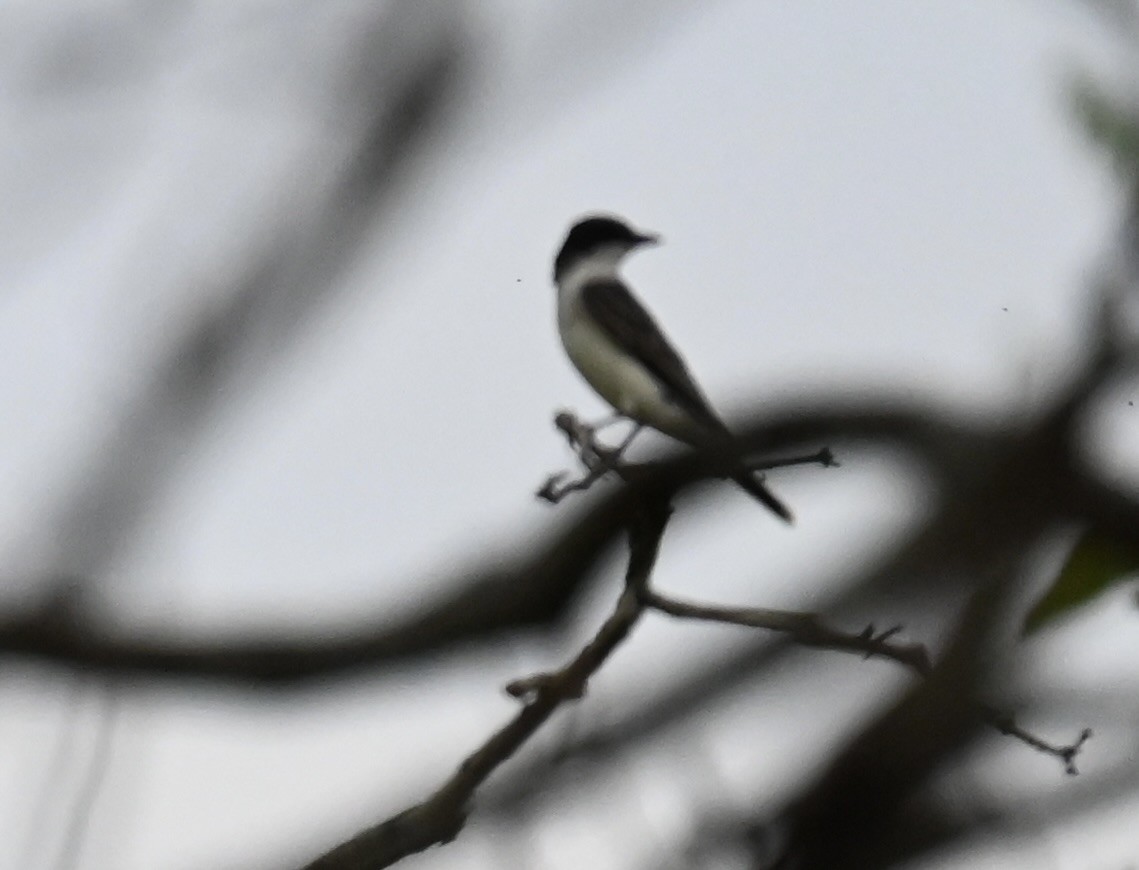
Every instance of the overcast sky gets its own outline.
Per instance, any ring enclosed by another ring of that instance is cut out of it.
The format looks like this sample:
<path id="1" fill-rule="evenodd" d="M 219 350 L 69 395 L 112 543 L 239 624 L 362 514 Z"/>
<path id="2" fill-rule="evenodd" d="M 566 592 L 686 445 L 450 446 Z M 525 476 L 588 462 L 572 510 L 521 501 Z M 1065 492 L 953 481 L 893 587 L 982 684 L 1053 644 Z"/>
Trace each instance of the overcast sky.
<path id="1" fill-rule="evenodd" d="M 341 275 L 342 295 L 180 459 L 178 482 L 147 517 L 137 544 L 106 571 L 107 608 L 128 623 L 222 631 L 275 623 L 313 628 L 362 611 L 412 607 L 432 590 L 405 581 L 440 573 L 473 553 L 510 552 L 575 509 L 539 504 L 532 492 L 571 458 L 550 423 L 554 410 L 605 411 L 563 358 L 555 332 L 550 260 L 569 224 L 584 211 L 613 211 L 666 240 L 630 262 L 626 273 L 683 351 L 714 402 L 730 416 L 767 399 L 885 387 L 979 413 L 1024 414 L 1047 396 L 1079 349 L 1081 300 L 1115 229 L 1119 202 L 1108 167 L 1073 124 L 1063 89 L 1074 71 L 1105 66 L 1109 37 L 1077 3 L 716 2 L 688 11 L 648 4 L 494 2 L 475 4 L 469 19 L 485 53 L 459 119 L 364 258 Z M 273 234 L 278 213 L 323 177 L 307 157 L 334 152 L 340 134 L 319 110 L 328 74 L 358 29 L 365 4 L 191 3 L 166 17 L 127 3 L 43 4 L 25 0 L 0 10 L 0 365 L 10 376 L 0 380 L 0 558 L 13 578 L 51 566 L 59 544 L 46 536 L 64 482 L 110 425 L 165 336 L 208 299 L 237 253 Z M 83 867 L 140 870 L 254 866 L 310 852 L 423 794 L 514 707 L 499 691 L 505 680 L 548 664 L 556 650 L 523 647 L 472 661 L 270 701 L 214 691 L 128 695 L 119 706 L 111 770 Z M 830 575 L 881 546 L 915 507 L 910 484 L 869 455 L 834 472 L 798 471 L 770 478 L 800 519 L 793 533 L 760 516 L 745 496 L 725 488 L 714 509 L 670 533 L 656 578 L 663 588 L 715 598 L 806 608 Z M 26 858 L 32 807 L 75 698 L 70 679 L 14 667 L 0 676 L 0 865 Z M 615 850 L 616 833 L 592 819 L 563 820 L 535 843 L 534 867 L 623 867 L 633 855 Z M 685 665 L 673 626 L 650 624 L 612 665 L 591 703 L 597 712 L 668 662 Z M 761 727 L 767 749 L 721 775 L 744 782 L 801 764 L 801 699 L 773 705 Z M 1090 825 L 1055 834 L 1044 857 L 1056 867 L 1119 866 L 1139 853 Z M 625 797 L 643 802 L 647 829 L 670 830 L 685 821 L 683 791 L 633 776 Z M 502 859 L 473 837 L 408 866 L 489 867 Z M 1013 746 L 993 780 L 1011 770 L 1054 789 L 1055 765 Z M 1111 599 L 1072 632 L 1131 631 L 1124 599 Z M 1135 661 L 1131 646 L 1092 653 L 1097 672 Z M 708 742 L 709 765 L 743 729 L 729 721 Z M 836 692 L 836 722 L 866 701 Z M 102 701 L 91 689 L 76 714 L 93 722 Z M 1074 647 L 1052 638 L 1058 668 Z M 719 636 L 687 631 L 697 647 Z M 866 681 L 888 685 L 880 667 Z"/>

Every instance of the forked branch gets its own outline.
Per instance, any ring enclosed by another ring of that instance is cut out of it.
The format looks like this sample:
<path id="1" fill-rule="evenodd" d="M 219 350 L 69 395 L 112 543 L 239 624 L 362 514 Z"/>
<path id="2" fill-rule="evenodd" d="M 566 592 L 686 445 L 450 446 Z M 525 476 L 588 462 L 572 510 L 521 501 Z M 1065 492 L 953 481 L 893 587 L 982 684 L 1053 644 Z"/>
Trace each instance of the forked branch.
<path id="1" fill-rule="evenodd" d="M 826 625 L 817 614 L 759 608 L 718 606 L 679 600 L 646 589 L 643 594 L 644 606 L 675 617 L 757 628 L 784 634 L 796 645 L 889 659 L 906 667 L 922 678 L 928 678 L 934 669 L 931 658 L 924 644 L 898 642 L 894 638 L 901 630 L 901 625 L 879 632 L 870 624 L 858 633 L 844 632 Z M 1093 732 L 1084 728 L 1075 741 L 1069 744 L 1052 743 L 1020 727 L 1009 714 L 992 708 L 984 708 L 983 715 L 988 723 L 1003 734 L 1011 736 L 1032 748 L 1060 760 L 1069 776 L 1079 773 L 1074 761 Z"/>
<path id="2" fill-rule="evenodd" d="M 627 636 L 644 611 L 643 596 L 670 513 L 666 500 L 656 500 L 644 503 L 631 522 L 629 530 L 630 551 L 624 590 L 614 609 L 593 638 L 569 664 L 559 670 L 532 676 L 511 684 L 507 691 L 526 700 L 516 715 L 461 763 L 453 775 L 428 799 L 364 831 L 305 866 L 305 870 L 372 870 L 387 867 L 404 857 L 452 840 L 464 826 L 470 802 L 477 788 L 539 729 L 562 704 L 582 697 L 589 679 Z"/>
<path id="3" fill-rule="evenodd" d="M 562 432 L 581 465 L 581 470 L 576 477 L 568 469 L 550 475 L 536 492 L 538 497 L 555 505 L 572 493 L 587 490 L 611 472 L 625 479 L 633 479 L 652 471 L 654 463 L 626 463 L 622 461 L 624 452 L 639 429 L 616 448 L 608 447 L 599 440 L 598 433 L 604 426 L 593 425 L 580 420 L 573 412 L 561 411 L 555 415 L 554 426 Z M 817 465 L 826 468 L 839 466 L 831 448 L 824 447 L 810 453 L 772 459 L 746 460 L 742 464 L 750 471 L 765 471 L 802 465 Z M 711 463 L 707 477 L 720 476 Z"/>

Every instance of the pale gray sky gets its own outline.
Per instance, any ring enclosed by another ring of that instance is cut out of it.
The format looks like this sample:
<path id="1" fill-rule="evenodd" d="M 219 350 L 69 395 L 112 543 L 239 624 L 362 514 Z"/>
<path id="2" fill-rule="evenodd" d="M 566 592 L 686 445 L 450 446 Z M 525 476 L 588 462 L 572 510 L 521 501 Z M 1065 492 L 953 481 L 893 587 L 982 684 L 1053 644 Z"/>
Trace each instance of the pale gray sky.
<path id="1" fill-rule="evenodd" d="M 1034 406 L 1065 369 L 1079 343 L 1079 303 L 1116 222 L 1118 201 L 1108 168 L 1071 122 L 1062 87 L 1070 71 L 1110 58 L 1108 38 L 1075 3 L 709 3 L 656 20 L 656 3 L 495 3 L 473 4 L 471 21 L 488 49 L 456 133 L 439 144 L 440 160 L 403 195 L 398 226 L 380 227 L 374 254 L 343 275 L 343 295 L 183 460 L 180 482 L 147 519 L 141 546 L 117 561 L 107 580 L 116 612 L 134 624 L 225 630 L 267 624 L 312 626 L 367 610 L 411 607 L 431 590 L 402 583 L 491 548 L 514 546 L 576 508 L 543 506 L 531 495 L 544 477 L 570 460 L 550 422 L 554 409 L 603 410 L 562 357 L 554 329 L 550 260 L 568 224 L 583 211 L 611 210 L 663 235 L 667 244 L 632 260 L 627 273 L 727 412 L 767 398 L 884 385 L 960 407 L 1014 415 Z M 322 109 L 366 4 L 341 0 L 323 5 L 197 2 L 161 18 L 129 3 L 42 4 L 23 0 L 0 11 L 0 277 L 1 404 L 11 424 L 0 437 L 0 554 L 13 577 L 50 564 L 58 543 L 43 537 L 63 483 L 136 387 L 137 373 L 188 313 L 210 303 L 234 258 L 289 222 L 289 204 L 321 184 L 343 136 Z M 220 691 L 138 693 L 120 710 L 113 765 L 84 866 L 137 870 L 254 866 L 314 850 L 424 793 L 514 707 L 499 691 L 505 680 L 548 663 L 557 650 L 524 648 L 396 678 L 338 685 L 325 693 L 254 700 Z M 805 606 L 840 566 L 876 550 L 914 507 L 906 481 L 869 455 L 834 472 L 798 472 L 772 478 L 800 518 L 791 534 L 727 489 L 715 511 L 679 526 L 666 543 L 657 582 L 676 591 L 780 606 Z M 801 720 L 818 692 L 828 693 L 834 722 L 813 726 L 821 741 L 897 675 L 854 661 L 846 671 L 799 675 L 801 695 L 769 704 L 763 718 L 718 723 L 701 760 L 744 796 L 759 778 L 793 770 L 815 751 Z M 66 720 L 67 678 L 10 668 L 0 682 L 0 865 L 17 860 L 31 813 L 28 802 Z M 671 837 L 689 821 L 682 776 L 634 775 L 588 817 L 562 819 L 535 842 L 534 866 L 619 868 L 634 857 L 604 816 L 637 800 L 648 832 Z M 722 633 L 650 624 L 611 666 L 581 715 L 598 715 L 661 668 L 723 643 Z M 1116 866 L 1139 859 L 1134 846 L 1091 825 L 1050 833 L 1036 867 Z M 1059 668 L 1087 651 L 1070 638 L 1134 633 L 1125 601 L 1114 597 L 1034 653 Z M 1014 774 L 1044 791 L 1064 786 L 1053 762 L 1005 745 L 971 781 L 998 792 Z M 408 865 L 478 867 L 502 863 L 476 834 Z M 1099 681 L 1135 660 L 1133 644 L 1094 652 Z M 83 51 L 123 61 L 84 77 Z M 1109 736 L 1084 766 L 1111 765 Z M 1001 845 L 974 866 L 1006 866 Z"/>

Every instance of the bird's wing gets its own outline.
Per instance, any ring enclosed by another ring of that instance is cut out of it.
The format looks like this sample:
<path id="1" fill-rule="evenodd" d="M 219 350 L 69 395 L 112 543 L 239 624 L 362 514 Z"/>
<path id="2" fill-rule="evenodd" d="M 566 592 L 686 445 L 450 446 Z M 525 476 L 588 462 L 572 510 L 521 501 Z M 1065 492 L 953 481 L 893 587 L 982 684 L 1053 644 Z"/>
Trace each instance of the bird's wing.
<path id="1" fill-rule="evenodd" d="M 724 425 L 712 409 L 703 393 L 692 377 L 683 360 L 666 338 L 653 319 L 622 282 L 610 279 L 590 282 L 581 290 L 581 303 L 586 312 L 614 342 L 645 366 L 660 383 L 671 399 L 709 429 L 718 432 L 726 431 Z"/>

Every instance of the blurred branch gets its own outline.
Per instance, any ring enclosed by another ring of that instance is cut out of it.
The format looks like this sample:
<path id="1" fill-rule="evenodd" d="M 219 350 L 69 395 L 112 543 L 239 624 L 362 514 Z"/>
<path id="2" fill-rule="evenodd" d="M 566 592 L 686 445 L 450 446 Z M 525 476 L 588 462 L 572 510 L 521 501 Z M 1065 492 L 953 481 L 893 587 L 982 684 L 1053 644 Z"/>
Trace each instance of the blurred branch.
<path id="1" fill-rule="evenodd" d="M 922 573 L 944 575 L 965 569 L 982 579 L 952 646 L 939 666 L 928 670 L 928 657 L 892 647 L 881 637 L 861 641 L 861 651 L 891 649 L 900 660 L 925 671 L 929 679 L 857 740 L 814 790 L 808 792 L 786 811 L 793 834 L 788 854 L 807 855 L 805 866 L 834 866 L 835 850 L 811 847 L 829 823 L 842 825 L 842 846 L 886 843 L 885 839 L 868 839 L 860 833 L 862 825 L 879 836 L 880 826 L 867 824 L 867 806 L 836 798 L 848 784 L 859 800 L 882 809 L 882 817 L 894 820 L 896 807 L 948 754 L 966 742 L 974 727 L 984 721 L 985 709 L 974 696 L 993 626 L 997 624 L 1014 585 L 1016 560 L 1066 506 L 1071 473 L 1069 452 L 1073 419 L 1090 396 L 1080 384 L 1080 395 L 1066 395 L 1036 428 L 1016 439 L 994 438 L 994 446 L 1009 450 L 1001 463 L 983 463 L 980 480 L 967 478 L 969 515 L 950 499 L 943 501 L 942 522 L 925 548 Z M 308 870 L 384 867 L 406 855 L 454 838 L 463 822 L 463 806 L 488 771 L 478 765 L 471 787 L 446 786 L 429 800 L 367 831 L 310 866 Z M 585 680 L 569 683 L 563 673 L 537 675 L 511 684 L 511 693 L 531 698 L 523 714 L 556 688 L 560 698 L 579 696 Z M 664 494 L 710 471 L 707 457 L 687 455 L 663 464 L 650 476 Z M 644 585 L 631 600 L 629 585 L 622 600 L 633 613 L 619 633 L 622 638 L 640 611 L 651 603 L 676 614 L 687 608 L 650 592 Z M 798 618 L 782 628 L 819 645 L 832 644 L 848 648 L 858 643 Z M 505 740 L 512 751 L 534 731 L 516 719 Z M 745 624 L 772 623 L 769 612 L 734 613 Z M 867 770 L 887 751 L 893 754 L 882 776 L 871 776 Z M 725 608 L 701 609 L 691 605 L 686 615 L 728 617 Z M 955 524 L 966 523 L 972 545 L 963 553 Z M 645 492 L 645 481 L 632 482 L 620 492 Z M 905 558 L 915 558 L 912 542 L 900 549 Z M 905 748 L 898 730 L 913 727 Z M 858 821 L 833 816 L 845 811 Z M 469 758 L 452 784 L 472 762 Z"/>
<path id="2" fill-rule="evenodd" d="M 194 678 L 258 686 L 298 685 L 314 679 L 354 673 L 519 629 L 553 624 L 564 613 L 625 522 L 640 495 L 657 487 L 678 488 L 719 474 L 717 464 L 704 455 L 687 453 L 641 466 L 635 482 L 609 492 L 527 558 L 503 565 L 501 558 L 456 574 L 446 584 L 457 589 L 423 611 L 394 621 L 387 614 L 371 623 L 318 639 L 284 636 L 203 642 L 177 638 L 125 636 L 100 629 L 68 599 L 51 601 L 41 609 L 0 619 L 0 657 L 14 655 L 52 661 L 81 670 L 157 678 Z M 960 545 L 1023 499 L 1024 481 L 1042 478 L 1055 482 L 1055 491 L 1030 506 L 1036 527 L 1096 512 L 1110 516 L 1119 532 L 1139 536 L 1139 507 L 1070 465 L 1068 438 L 1073 416 L 1090 394 L 1090 388 L 1079 382 L 1079 400 L 1066 393 L 1052 410 L 1027 428 L 1011 432 L 998 425 L 986 430 L 945 421 L 928 409 L 904 406 L 890 399 L 866 399 L 859 404 L 831 402 L 773 412 L 740 433 L 748 450 L 793 449 L 805 441 L 822 438 L 893 445 L 916 452 L 941 483 L 936 513 L 880 564 L 869 568 L 851 584 L 863 596 L 897 583 L 913 590 L 933 576 L 949 577 L 970 553 Z"/>
<path id="3" fill-rule="evenodd" d="M 506 565 L 498 557 L 475 569 L 465 568 L 445 583 L 456 590 L 422 612 L 394 622 L 386 615 L 371 624 L 314 639 L 286 636 L 203 642 L 173 638 L 126 636 L 102 630 L 67 596 L 53 598 L 37 610 L 0 619 L 0 656 L 15 655 L 51 661 L 81 670 L 157 678 L 189 678 L 268 686 L 293 684 L 385 666 L 408 657 L 447 649 L 458 643 L 491 638 L 504 631 L 550 624 L 564 614 L 591 570 L 614 541 L 641 493 L 659 487 L 676 488 L 716 475 L 717 467 L 704 456 L 688 453 L 647 465 L 635 484 L 608 492 L 583 514 L 528 557 Z M 919 410 L 899 408 L 894 402 L 868 400 L 864 406 L 837 413 L 821 408 L 805 413 L 792 408 L 750 432 L 754 439 L 775 428 L 849 433 L 848 437 L 920 445 L 931 430 L 942 433 L 941 440 L 955 444 L 951 431 Z M 963 435 L 971 448 L 982 434 Z"/>
<path id="4" fill-rule="evenodd" d="M 984 557 L 996 557 L 976 579 L 976 590 L 945 655 L 924 682 L 883 713 L 840 751 L 825 772 L 788 804 L 775 823 L 785 843 L 777 866 L 810 870 L 845 866 L 870 868 L 890 866 L 937 840 L 946 824 L 937 809 L 926 802 L 912 800 L 935 770 L 972 739 L 985 717 L 977 696 L 986 668 L 986 654 L 1012 592 L 1022 537 L 1013 533 L 996 552 L 987 551 Z M 753 831 L 753 841 L 762 842 L 763 822 Z M 1021 523 L 1014 517 L 1003 531 L 1014 532 Z"/>
<path id="5" fill-rule="evenodd" d="M 758 608 L 716 606 L 677 600 L 646 590 L 644 603 L 648 607 L 678 618 L 701 620 L 763 629 L 787 635 L 791 643 L 804 647 L 852 653 L 868 658 L 879 657 L 893 660 L 924 678 L 932 676 L 934 669 L 926 647 L 918 643 L 899 643 L 892 639 L 902 628 L 898 625 L 879 633 L 871 624 L 856 634 L 839 631 L 824 624 L 817 614 Z M 987 709 L 984 718 L 1003 734 L 1011 736 L 1038 751 L 1056 758 L 1064 764 L 1067 774 L 1076 774 L 1075 758 L 1091 735 L 1090 729 L 1084 729 L 1074 743 L 1060 745 L 1049 742 L 1020 727 L 1009 714 Z"/>
<path id="6" fill-rule="evenodd" d="M 822 623 L 818 614 L 747 608 L 724 608 L 666 599 L 650 590 L 646 594 L 646 605 L 672 615 L 763 628 L 786 635 L 781 642 L 752 641 L 743 649 L 716 659 L 636 708 L 625 710 L 616 720 L 544 752 L 512 770 L 508 778 L 488 795 L 484 811 L 503 820 L 515 818 L 526 804 L 541 796 L 549 797 L 558 789 L 557 771 L 569 760 L 615 767 L 624 763 L 624 753 L 641 750 L 650 740 L 697 717 L 703 717 L 728 696 L 749 684 L 753 685 L 766 674 L 777 672 L 787 656 L 797 649 L 813 647 L 891 659 L 926 678 L 933 671 L 927 647 L 918 643 L 900 644 L 891 640 L 896 629 L 876 633 L 871 626 L 856 634 L 840 632 Z M 1019 726 L 1009 714 L 987 707 L 982 714 L 992 727 L 1061 762 L 1069 773 L 1074 773 L 1074 760 L 1091 733 L 1087 728 L 1070 744 L 1052 743 Z M 826 607 L 828 612 L 845 612 L 860 595 L 843 595 Z"/>
<path id="7" fill-rule="evenodd" d="M 834 867 L 836 856 L 862 851 L 874 863 L 888 856 L 908 854 L 915 842 L 933 836 L 933 827 L 902 824 L 905 838 L 882 837 L 884 819 L 898 825 L 897 809 L 947 756 L 967 742 L 988 713 L 975 694 L 992 634 L 1015 585 L 1017 559 L 1057 518 L 1071 509 L 1072 470 L 1069 451 L 1074 420 L 1092 393 L 1091 382 L 1079 380 L 1035 426 L 1013 438 L 994 434 L 985 453 L 968 453 L 975 474 L 962 477 L 940 467 L 946 478 L 965 490 L 944 495 L 938 521 L 901 547 L 891 562 L 890 580 L 897 580 L 900 563 L 916 561 L 919 574 L 945 576 L 959 570 L 976 576 L 977 593 L 943 662 L 928 672 L 926 682 L 873 725 L 836 760 L 828 774 L 786 810 L 786 825 L 792 832 L 787 853 L 807 867 Z M 682 477 L 703 459 L 687 456 L 663 465 Z M 541 693 L 547 689 L 548 676 L 516 683 L 514 691 Z M 901 661 L 924 671 L 929 659 L 908 650 L 898 654 Z M 645 589 L 641 605 L 656 603 L 671 611 L 684 610 Z M 853 646 L 860 642 L 818 633 L 805 635 L 809 640 Z M 880 415 L 872 414 L 853 418 L 883 433 L 888 428 Z M 830 825 L 840 832 L 835 846 L 811 845 L 827 838 Z M 863 645 L 881 653 L 887 639 L 871 637 Z M 811 429 L 802 419 L 788 420 L 789 428 Z M 700 616 L 727 616 L 722 609 L 700 612 Z M 758 440 L 777 426 L 750 435 Z M 758 622 L 755 610 L 742 622 Z M 403 824 L 404 815 L 385 824 Z M 957 494 L 970 496 L 960 502 L 950 496 Z M 383 825 L 376 836 L 388 836 Z M 972 541 L 962 552 L 961 540 Z M 1071 747 L 1072 756 L 1083 740 Z M 352 866 L 386 866 L 379 863 Z"/>
<path id="8" fill-rule="evenodd" d="M 351 264 L 369 229 L 393 200 L 403 173 L 426 149 L 461 85 L 470 49 L 456 20 L 459 10 L 450 10 L 442 22 L 433 22 L 420 3 L 379 6 L 376 21 L 360 23 L 370 42 L 357 50 L 372 61 L 365 65 L 340 123 L 357 137 L 340 173 L 306 205 L 288 238 L 277 239 L 263 251 L 251 250 L 242 272 L 232 276 L 233 290 L 171 342 L 122 416 L 115 434 L 76 481 L 56 537 L 65 544 L 59 562 L 70 575 L 98 576 L 130 538 L 136 525 L 173 475 L 185 446 L 208 429 L 225 403 L 247 391 L 232 389 L 239 378 L 248 378 L 255 351 L 279 350 L 335 298 L 336 278 Z M 433 28 L 429 38 L 420 34 L 425 25 Z"/>
<path id="9" fill-rule="evenodd" d="M 147 644 L 94 635 L 73 613 L 48 612 L 0 625 L 0 650 L 49 658 L 79 667 L 139 675 L 204 677 L 253 685 L 279 685 L 356 671 L 557 616 L 619 531 L 630 526 L 646 496 L 660 497 L 718 472 L 716 462 L 691 452 L 653 464 L 638 479 L 611 492 L 536 555 L 504 569 L 500 566 L 455 578 L 464 587 L 425 613 L 395 626 L 376 626 L 346 638 L 319 641 L 176 646 L 169 641 Z M 742 435 L 750 449 L 790 448 L 815 437 L 842 438 L 897 445 L 921 455 L 942 484 L 935 514 L 881 564 L 865 571 L 855 584 L 859 595 L 900 582 L 914 586 L 933 577 L 969 576 L 1013 547 L 1020 553 L 1056 519 L 1087 508 L 1095 487 L 1075 487 L 1071 455 L 1072 424 L 1095 389 L 1091 375 L 1078 379 L 1049 412 L 1019 430 L 966 428 L 939 420 L 934 414 L 890 402 L 868 402 L 842 410 L 789 411 L 756 424 Z M 311 866 L 311 870 L 349 866 L 376 867 L 454 836 L 462 825 L 467 801 L 484 779 L 525 741 L 560 703 L 580 693 L 585 682 L 646 605 L 641 597 L 617 612 L 592 646 L 565 673 L 532 677 L 514 684 L 514 691 L 529 698 L 519 716 L 469 759 L 435 797 L 367 831 Z M 984 710 L 954 675 L 948 691 L 936 678 L 953 658 L 953 650 L 927 681 L 952 696 L 956 707 L 938 707 L 935 718 L 946 730 L 902 759 L 907 775 L 891 783 L 883 813 L 892 818 L 893 807 L 983 719 Z M 800 835 L 811 836 L 832 810 L 833 783 L 790 812 Z M 859 742 L 858 758 L 873 757 L 887 745 L 885 736 Z M 851 783 L 852 792 L 866 796 L 863 780 Z M 921 706 L 898 717 L 925 717 Z M 938 705 L 950 703 L 930 688 Z M 1098 357 L 1090 368 L 1103 376 Z M 353 864 L 358 855 L 367 855 L 367 863 Z"/>
<path id="10" fill-rule="evenodd" d="M 80 736 L 84 728 L 83 713 L 84 689 L 88 688 L 83 680 L 77 680 L 68 686 L 64 703 L 66 714 L 60 724 L 60 732 L 50 753 L 50 760 L 39 777 L 39 791 L 35 798 L 28 800 L 26 804 L 30 811 L 30 820 L 26 837 L 19 853 L 18 867 L 32 867 L 37 865 L 36 858 L 50 834 L 57 826 L 55 807 L 62 794 L 62 784 L 71 768 L 78 760 Z"/>
<path id="11" fill-rule="evenodd" d="M 294 686 L 365 671 L 417 656 L 446 650 L 462 642 L 486 640 L 506 631 L 546 625 L 561 617 L 621 530 L 631 508 L 631 492 L 615 492 L 554 535 L 547 544 L 513 565 L 491 558 L 482 568 L 466 568 L 446 584 L 456 589 L 421 613 L 394 620 L 384 614 L 372 624 L 352 629 L 340 628 L 331 636 L 312 638 L 289 636 L 238 639 L 233 641 L 191 641 L 165 636 L 153 637 L 126 636 L 97 629 L 70 599 L 53 599 L 44 609 L 0 619 L 0 656 L 13 655 L 50 661 L 80 670 L 123 676 L 171 679 L 202 679 L 260 687 Z"/>
<path id="12" fill-rule="evenodd" d="M 455 774 L 429 799 L 361 833 L 307 865 L 304 870 L 378 870 L 416 852 L 453 840 L 464 825 L 469 802 L 475 791 L 496 768 L 513 755 L 563 703 L 581 698 L 590 679 L 628 634 L 643 612 L 641 593 L 648 582 L 671 510 L 665 497 L 644 502 L 628 529 L 630 551 L 624 590 L 614 610 L 595 636 L 568 665 L 556 672 L 526 678 L 524 691 L 512 683 L 515 696 L 526 694 L 527 700 L 517 715 L 462 762 Z"/>
<path id="13" fill-rule="evenodd" d="M 116 639 L 83 627 L 82 614 L 61 607 L 0 624 L 0 651 L 55 660 L 80 668 L 135 675 L 205 678 L 256 685 L 279 685 L 356 671 L 499 632 L 556 618 L 621 529 L 628 527 L 646 495 L 667 493 L 717 472 L 706 456 L 686 454 L 654 463 L 638 480 L 613 490 L 533 556 L 504 568 L 499 564 L 454 578 L 464 587 L 419 616 L 393 626 L 385 624 L 333 640 L 192 645 Z M 1078 512 L 1109 509 L 1121 523 L 1136 516 L 1128 501 L 1096 484 L 1072 465 L 1071 435 L 1075 420 L 1093 392 L 1095 384 L 1081 378 L 1048 412 L 1018 430 L 969 428 L 942 421 L 926 410 L 888 401 L 868 401 L 836 411 L 822 404 L 811 411 L 788 409 L 750 427 L 743 435 L 757 448 L 792 448 L 809 439 L 823 437 L 894 445 L 917 453 L 942 483 L 937 510 L 882 562 L 853 579 L 857 596 L 898 584 L 915 587 L 936 577 L 943 583 L 955 574 L 991 580 L 991 564 L 1003 564 L 1008 546 L 1021 553 L 1051 525 Z M 455 833 L 472 790 L 545 720 L 553 684 L 558 704 L 572 696 L 569 679 L 547 674 L 518 683 L 515 690 L 530 697 L 517 720 L 497 735 L 488 755 L 473 755 L 473 774 L 464 766 L 436 802 L 416 807 L 365 834 L 364 845 L 380 843 L 385 855 L 407 854 Z M 898 801 L 983 719 L 984 711 L 968 690 L 957 699 L 961 707 L 936 711 L 950 728 L 912 761 L 913 777 L 891 787 Z M 885 737 L 862 745 L 870 757 L 881 750 Z M 592 674 L 592 657 L 568 672 Z M 741 679 L 754 675 L 754 660 L 736 673 Z M 902 718 L 924 717 L 921 707 Z M 316 864 L 314 868 L 352 865 Z"/>
<path id="14" fill-rule="evenodd" d="M 785 831 L 779 866 L 811 870 L 851 865 L 867 869 L 894 866 L 943 840 L 950 825 L 922 791 L 937 770 L 973 739 L 977 727 L 992 715 L 978 696 L 998 654 L 998 639 L 1017 591 L 1025 557 L 1061 517 L 1067 519 L 1077 506 L 1080 479 L 1074 435 L 1083 412 L 1101 384 L 1113 374 L 1121 348 L 1105 328 L 1087 365 L 1052 409 L 1018 439 L 999 465 L 991 469 L 985 498 L 969 502 L 972 522 L 953 537 L 959 552 L 929 567 L 942 572 L 956 570 L 974 589 L 948 649 L 927 680 L 884 713 L 840 751 L 825 773 L 786 806 L 776 825 Z M 1083 736 L 1059 753 L 1071 760 L 1087 738 Z M 1031 744 L 1048 752 L 1052 746 Z"/>
<path id="15" fill-rule="evenodd" d="M 1082 0 L 1082 4 L 1098 16 L 1101 21 L 1113 31 L 1127 38 L 1134 38 L 1139 30 L 1139 11 L 1134 0 Z"/>
<path id="16" fill-rule="evenodd" d="M 100 693 L 101 705 L 98 715 L 94 740 L 90 748 L 81 780 L 77 788 L 73 805 L 62 833 L 59 853 L 54 866 L 56 870 L 71 870 L 79 865 L 95 808 L 109 773 L 120 700 L 113 687 L 99 686 L 95 689 Z"/>
<path id="17" fill-rule="evenodd" d="M 944 420 L 932 408 L 910 407 L 905 410 L 888 400 L 854 403 L 837 399 L 794 412 L 768 416 L 740 432 L 759 449 L 785 447 L 818 438 L 896 445 L 919 455 L 940 484 L 934 510 L 884 557 L 844 580 L 843 589 L 818 607 L 819 618 L 839 619 L 904 596 L 923 596 L 926 587 L 943 592 L 977 574 L 977 563 L 999 540 L 1011 517 L 1020 516 L 1028 539 L 1045 534 L 1051 527 L 1082 517 L 1099 516 L 1117 535 L 1139 538 L 1139 504 L 1100 481 L 1075 458 L 1074 436 L 1085 407 L 1095 396 L 1100 384 L 1115 375 L 1117 358 L 1105 341 L 1050 407 L 1033 420 L 1009 429 L 999 425 L 983 430 Z M 507 780 L 489 796 L 488 809 L 498 818 L 509 819 L 538 794 L 557 786 L 553 769 L 570 758 L 612 765 L 622 764 L 622 753 L 632 751 L 664 732 L 703 714 L 732 693 L 773 671 L 794 647 L 789 637 L 779 642 L 751 642 L 742 650 L 717 660 L 612 723 L 514 769 Z M 995 711 L 987 711 L 991 723 L 1068 764 L 1081 741 L 1066 745 L 1042 741 Z"/>

